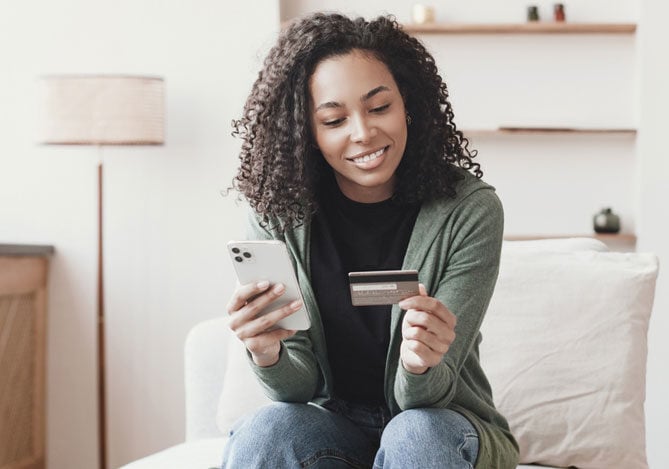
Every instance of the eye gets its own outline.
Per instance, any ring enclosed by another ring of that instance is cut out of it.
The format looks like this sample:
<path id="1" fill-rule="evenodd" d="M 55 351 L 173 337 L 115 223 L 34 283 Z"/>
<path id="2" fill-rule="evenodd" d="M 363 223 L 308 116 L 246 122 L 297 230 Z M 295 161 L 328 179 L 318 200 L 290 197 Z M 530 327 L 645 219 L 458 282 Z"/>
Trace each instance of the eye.
<path id="1" fill-rule="evenodd" d="M 371 112 L 376 113 L 380 113 L 386 110 L 390 107 L 390 103 L 389 103 L 382 106 L 374 108 L 371 109 Z"/>
<path id="2" fill-rule="evenodd" d="M 335 127 L 341 124 L 345 119 L 343 118 L 337 118 L 339 119 L 334 119 L 326 121 L 323 122 L 323 125 L 330 127 Z"/>

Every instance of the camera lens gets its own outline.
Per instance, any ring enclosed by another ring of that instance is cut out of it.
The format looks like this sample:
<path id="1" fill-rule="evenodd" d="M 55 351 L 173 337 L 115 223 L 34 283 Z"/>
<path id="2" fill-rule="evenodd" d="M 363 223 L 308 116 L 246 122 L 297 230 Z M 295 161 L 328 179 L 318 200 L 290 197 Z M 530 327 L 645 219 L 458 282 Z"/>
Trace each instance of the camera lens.
<path id="1" fill-rule="evenodd" d="M 236 256 L 235 259 L 238 262 L 243 262 L 243 258 L 239 256 Z"/>
<path id="2" fill-rule="evenodd" d="M 248 259 L 249 258 L 251 258 L 251 253 L 247 252 L 245 252 L 244 251 L 243 256 Z"/>
<path id="3" fill-rule="evenodd" d="M 231 249 L 233 253 L 238 254 L 240 251 L 240 249 L 236 247 L 234 247 Z"/>

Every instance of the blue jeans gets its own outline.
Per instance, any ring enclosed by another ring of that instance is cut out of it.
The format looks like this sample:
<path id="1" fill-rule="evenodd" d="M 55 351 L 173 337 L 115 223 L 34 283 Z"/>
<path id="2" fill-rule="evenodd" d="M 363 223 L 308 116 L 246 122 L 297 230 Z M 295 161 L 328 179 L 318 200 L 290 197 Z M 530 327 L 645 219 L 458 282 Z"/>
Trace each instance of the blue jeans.
<path id="1" fill-rule="evenodd" d="M 262 408 L 254 414 L 237 422 L 230 433 L 230 438 L 224 449 L 222 469 L 273 468 L 379 468 L 394 469 L 428 468 L 471 469 L 475 464 L 478 453 L 478 435 L 471 423 L 462 415 L 450 409 L 413 409 L 402 412 L 392 419 L 386 408 L 355 405 L 340 401 L 329 401 L 321 407 L 311 404 L 274 403 Z"/>

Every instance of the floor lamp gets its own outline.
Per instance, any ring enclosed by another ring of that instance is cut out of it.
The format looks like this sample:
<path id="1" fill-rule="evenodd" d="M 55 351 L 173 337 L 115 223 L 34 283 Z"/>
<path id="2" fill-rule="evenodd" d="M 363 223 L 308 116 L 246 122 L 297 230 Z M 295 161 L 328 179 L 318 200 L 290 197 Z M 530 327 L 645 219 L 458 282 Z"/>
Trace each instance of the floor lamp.
<path id="1" fill-rule="evenodd" d="M 110 145 L 162 145 L 164 141 L 164 79 L 156 77 L 116 75 L 53 75 L 42 77 L 40 81 L 43 94 L 43 117 L 40 139 L 41 143 L 49 145 L 94 145 L 100 147 Z M 97 336 L 98 430 L 101 469 L 107 469 L 106 423 L 104 289 L 103 262 L 103 166 L 101 151 L 98 152 L 99 161 L 97 175 L 98 180 L 97 221 L 98 238 L 97 261 Z"/>

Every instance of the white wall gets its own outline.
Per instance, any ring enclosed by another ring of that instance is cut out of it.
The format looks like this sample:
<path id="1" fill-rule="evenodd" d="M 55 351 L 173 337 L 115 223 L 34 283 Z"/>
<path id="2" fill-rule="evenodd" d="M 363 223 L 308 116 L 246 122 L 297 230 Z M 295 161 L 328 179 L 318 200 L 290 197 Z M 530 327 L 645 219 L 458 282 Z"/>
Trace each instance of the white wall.
<path id="1" fill-rule="evenodd" d="M 661 51 L 669 42 L 669 32 L 665 20 L 669 14 L 669 3 L 652 0 L 641 0 L 641 24 L 639 29 L 640 51 L 640 118 L 641 130 L 638 137 L 639 173 L 637 179 L 638 198 L 637 202 L 639 250 L 656 252 L 660 258 L 660 268 L 653 314 L 649 328 L 649 351 L 646 410 L 647 426 L 647 443 L 650 467 L 659 469 L 669 467 L 669 448 L 666 443 L 669 432 L 669 367 L 666 362 L 669 355 L 669 314 L 669 277 L 667 270 L 669 259 L 669 237 L 669 218 L 666 203 L 669 198 L 669 163 L 667 143 L 667 110 L 669 106 L 669 62 Z"/>
<path id="2" fill-rule="evenodd" d="M 16 2 L 0 0 L 0 219 L 0 242 L 55 244 L 56 252 L 51 268 L 48 340 L 48 464 L 51 469 L 91 468 L 97 465 L 95 297 L 96 241 L 96 179 L 97 151 L 91 147 L 44 147 L 35 144 L 36 77 L 50 73 L 117 73 L 158 75 L 166 78 L 167 110 L 167 143 L 161 147 L 114 147 L 105 149 L 105 255 L 109 414 L 108 431 L 110 468 L 184 440 L 183 344 L 186 333 L 197 322 L 220 314 L 235 283 L 224 250 L 225 241 L 242 234 L 241 214 L 232 197 L 224 198 L 218 192 L 229 184 L 235 166 L 238 143 L 230 136 L 230 120 L 240 114 L 243 101 L 260 66 L 258 52 L 272 41 L 278 22 L 278 4 L 261 0 L 243 2 L 122 0 L 113 2 L 74 0 Z"/>

